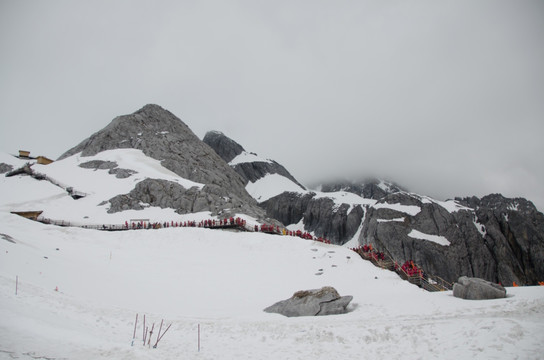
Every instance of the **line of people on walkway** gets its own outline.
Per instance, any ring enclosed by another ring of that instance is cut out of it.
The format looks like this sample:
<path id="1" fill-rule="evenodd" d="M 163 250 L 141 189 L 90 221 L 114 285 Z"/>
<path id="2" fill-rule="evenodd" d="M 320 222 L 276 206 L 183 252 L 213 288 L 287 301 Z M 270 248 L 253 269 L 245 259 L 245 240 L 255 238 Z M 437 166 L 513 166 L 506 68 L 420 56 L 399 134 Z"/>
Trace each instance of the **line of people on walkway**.
<path id="1" fill-rule="evenodd" d="M 259 225 L 254 225 L 254 232 L 260 232 L 269 233 L 287 236 L 294 236 L 299 237 L 303 239 L 316 241 L 321 242 L 327 244 L 331 244 L 331 241 L 322 237 L 316 237 L 308 232 L 304 232 L 300 230 L 289 230 L 275 225 L 265 224 Z"/>
<path id="2" fill-rule="evenodd" d="M 186 221 L 155 222 L 151 222 L 143 220 L 135 221 L 125 221 L 125 229 L 156 229 L 174 227 L 202 227 L 207 228 L 222 227 L 226 227 L 230 226 L 235 227 L 237 226 L 242 227 L 246 227 L 246 220 L 239 218 L 231 217 L 227 219 L 211 219 L 201 220 L 200 222 L 192 221 Z"/>
<path id="3" fill-rule="evenodd" d="M 355 248 L 351 248 L 351 250 L 357 253 L 363 258 L 369 260 L 381 261 L 385 261 L 385 255 L 383 252 L 375 251 L 372 246 L 371 244 L 367 244 Z"/>

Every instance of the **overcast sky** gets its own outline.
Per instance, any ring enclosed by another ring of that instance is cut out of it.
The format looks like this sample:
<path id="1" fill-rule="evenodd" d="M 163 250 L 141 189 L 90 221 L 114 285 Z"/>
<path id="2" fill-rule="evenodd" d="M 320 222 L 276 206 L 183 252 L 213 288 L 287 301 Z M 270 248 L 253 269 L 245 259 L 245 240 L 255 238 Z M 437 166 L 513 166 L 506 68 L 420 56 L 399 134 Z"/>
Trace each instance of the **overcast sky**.
<path id="1" fill-rule="evenodd" d="M 443 199 L 458 196 L 482 195 L 499 192 L 509 197 L 525 196 L 544 211 L 544 1 L 338 1 L 181 1 L 46 1 L 0 0 L 0 151 L 14 153 L 21 149 L 55 158 L 108 124 L 114 117 L 136 111 L 147 103 L 157 103 L 182 119 L 201 139 L 208 130 L 220 130 L 247 149 L 282 163 L 301 183 L 309 184 L 325 178 L 378 176 L 388 178 L 413 191 Z"/>

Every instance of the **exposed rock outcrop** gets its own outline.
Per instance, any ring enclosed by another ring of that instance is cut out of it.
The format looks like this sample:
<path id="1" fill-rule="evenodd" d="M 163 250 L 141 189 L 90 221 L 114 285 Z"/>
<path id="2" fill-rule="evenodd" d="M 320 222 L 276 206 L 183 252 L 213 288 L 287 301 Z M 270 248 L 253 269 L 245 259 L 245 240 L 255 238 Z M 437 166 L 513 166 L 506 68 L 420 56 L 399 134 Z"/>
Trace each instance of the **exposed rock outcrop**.
<path id="1" fill-rule="evenodd" d="M 347 307 L 353 298 L 352 296 L 340 296 L 334 287 L 324 287 L 320 289 L 298 291 L 289 299 L 280 301 L 269 307 L 263 310 L 266 312 L 273 313 L 278 313 L 288 317 L 307 316 L 321 316 L 328 315 L 343 314 L 347 312 Z"/>
<path id="2" fill-rule="evenodd" d="M 117 163 L 111 161 L 94 160 L 79 164 L 80 167 L 85 168 L 97 170 L 109 170 L 108 173 L 114 175 L 118 178 L 127 178 L 134 174 L 138 173 L 133 170 L 119 168 Z"/>
<path id="3" fill-rule="evenodd" d="M 259 219 L 265 217 L 265 213 L 245 190 L 244 181 L 216 152 L 198 138 L 181 120 L 171 113 L 157 105 L 147 105 L 132 114 L 117 117 L 107 126 L 62 155 L 59 160 L 78 153 L 82 156 L 91 156 L 106 150 L 126 148 L 140 149 L 146 155 L 160 161 L 163 166 L 182 177 L 204 185 L 207 191 L 199 197 L 198 204 L 208 203 L 208 208 L 196 206 L 202 210 L 209 210 L 216 214 L 227 209 L 232 204 L 244 204 L 246 213 Z M 139 208 L 135 199 L 146 192 L 135 189 L 131 194 L 127 194 L 128 199 L 121 206 L 118 198 L 113 201 L 110 211 L 120 208 Z M 188 212 L 190 208 L 181 208 L 175 208 L 179 212 Z M 230 201 L 223 201 L 222 196 L 227 196 Z M 179 204 L 185 205 L 189 202 L 180 200 Z M 149 184 L 145 183 L 141 188 L 149 188 Z M 185 189 L 189 193 L 197 190 Z"/>
<path id="4" fill-rule="evenodd" d="M 316 236 L 325 238 L 336 244 L 342 244 L 353 237 L 359 228 L 365 212 L 361 205 L 353 206 L 347 204 L 337 205 L 332 199 L 324 197 L 317 197 L 315 193 L 308 193 L 304 194 L 288 192 L 283 193 L 260 204 L 266 211 L 269 216 L 277 219 L 285 224 L 296 224 L 303 220 L 305 230 L 314 233 Z"/>
<path id="5" fill-rule="evenodd" d="M 243 147 L 235 141 L 226 136 L 222 132 L 214 131 L 208 131 L 203 138 L 203 142 L 210 146 L 224 161 L 228 163 L 232 161 L 235 157 L 239 155 L 245 151 Z"/>
<path id="6" fill-rule="evenodd" d="M 459 278 L 453 287 L 453 296 L 464 299 L 471 300 L 480 300 L 504 298 L 506 297 L 506 289 L 500 285 L 478 278 L 469 278 L 465 276 Z"/>
<path id="7" fill-rule="evenodd" d="M 138 183 L 130 193 L 117 196 L 109 200 L 110 206 L 108 212 L 113 213 L 131 209 L 142 210 L 150 206 L 175 209 L 176 213 L 183 214 L 205 211 L 210 211 L 215 214 L 224 216 L 228 216 L 241 213 L 251 213 L 253 209 L 236 197 L 232 197 L 228 190 L 219 186 L 211 184 L 203 186 L 203 188 L 193 187 L 187 189 L 177 183 L 171 181 L 156 179 L 147 179 Z"/>
<path id="8" fill-rule="evenodd" d="M 0 174 L 7 173 L 13 170 L 13 166 L 5 163 L 0 163 Z"/>

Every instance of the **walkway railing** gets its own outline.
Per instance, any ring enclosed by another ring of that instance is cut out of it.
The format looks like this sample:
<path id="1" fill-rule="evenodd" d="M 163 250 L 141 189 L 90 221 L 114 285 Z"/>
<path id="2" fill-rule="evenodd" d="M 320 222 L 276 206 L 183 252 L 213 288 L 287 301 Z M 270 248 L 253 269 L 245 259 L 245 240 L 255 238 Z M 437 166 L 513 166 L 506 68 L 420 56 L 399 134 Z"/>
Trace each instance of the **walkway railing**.
<path id="1" fill-rule="evenodd" d="M 430 275 L 424 272 L 416 265 L 412 262 L 409 262 L 413 268 L 408 269 L 405 265 L 401 266 L 390 256 L 382 252 L 378 252 L 370 247 L 366 246 L 351 249 L 360 255 L 364 259 L 369 261 L 378 267 L 396 272 L 401 278 L 428 291 L 444 291 L 452 289 L 452 284 L 438 276 Z"/>

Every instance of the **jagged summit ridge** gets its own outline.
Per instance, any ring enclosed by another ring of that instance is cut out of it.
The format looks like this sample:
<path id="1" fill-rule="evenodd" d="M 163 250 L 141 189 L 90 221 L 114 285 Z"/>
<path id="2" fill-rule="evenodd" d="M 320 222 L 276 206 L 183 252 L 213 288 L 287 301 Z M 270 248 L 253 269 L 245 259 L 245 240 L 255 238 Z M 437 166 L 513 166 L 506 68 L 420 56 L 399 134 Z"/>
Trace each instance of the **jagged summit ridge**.
<path id="1" fill-rule="evenodd" d="M 170 112 L 155 104 L 148 104 L 143 107 L 132 114 L 119 116 L 113 119 L 106 127 L 92 135 L 73 148 L 61 155 L 58 160 L 60 160 L 80 152 L 82 156 L 92 156 L 102 151 L 123 148 L 133 148 L 143 150 L 147 150 L 148 145 L 153 145 L 153 137 L 171 138 L 170 134 L 176 134 L 176 138 L 189 139 L 192 137 L 196 137 L 185 123 Z"/>
<path id="2" fill-rule="evenodd" d="M 344 180 L 325 183 L 320 186 L 320 190 L 324 192 L 333 192 L 344 191 L 353 193 L 367 199 L 371 199 L 378 200 L 389 194 L 403 191 L 404 189 L 398 185 L 388 181 L 372 178 L 361 181 L 356 181 Z"/>

